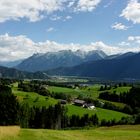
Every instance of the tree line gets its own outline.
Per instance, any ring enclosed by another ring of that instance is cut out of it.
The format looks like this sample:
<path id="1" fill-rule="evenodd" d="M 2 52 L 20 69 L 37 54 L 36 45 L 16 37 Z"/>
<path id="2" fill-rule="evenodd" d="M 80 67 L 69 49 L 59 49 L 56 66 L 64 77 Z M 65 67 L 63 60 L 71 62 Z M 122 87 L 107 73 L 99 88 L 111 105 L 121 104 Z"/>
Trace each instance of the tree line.
<path id="1" fill-rule="evenodd" d="M 134 85 L 130 90 L 129 92 L 125 92 L 118 94 L 114 93 L 116 92 L 112 93 L 111 93 L 107 91 L 100 93 L 99 98 L 102 99 L 110 101 L 119 102 L 127 104 L 124 109 L 124 112 L 131 114 L 135 114 L 140 113 L 140 87 L 138 86 L 134 87 Z"/>

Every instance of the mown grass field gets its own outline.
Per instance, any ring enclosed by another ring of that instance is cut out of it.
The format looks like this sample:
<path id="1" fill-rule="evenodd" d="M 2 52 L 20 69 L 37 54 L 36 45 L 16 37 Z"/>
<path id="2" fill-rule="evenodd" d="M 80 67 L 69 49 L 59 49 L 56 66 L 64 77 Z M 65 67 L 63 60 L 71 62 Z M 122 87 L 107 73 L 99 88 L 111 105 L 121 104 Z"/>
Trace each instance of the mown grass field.
<path id="1" fill-rule="evenodd" d="M 93 95 L 93 91 L 90 91 L 86 89 L 82 89 L 78 88 L 74 89 L 70 88 L 59 87 L 53 86 L 51 86 L 48 88 L 50 92 L 52 92 L 61 93 L 59 94 L 63 93 L 71 95 L 72 97 L 76 97 L 80 95 L 82 95 L 84 97 L 88 97 L 91 96 L 89 97 L 93 96 L 92 93 Z M 94 97 L 97 96 L 96 94 Z"/>
<path id="2" fill-rule="evenodd" d="M 0 132 L 0 140 L 140 140 L 140 125 L 131 125 L 133 126 L 127 125 L 129 126 L 120 126 L 108 127 L 104 127 L 86 130 L 87 129 L 79 130 L 54 130 L 32 129 L 21 129 L 18 127 L 4 127 L 6 128 L 0 127 L 0 130 L 5 130 L 6 134 L 6 135 Z"/>
<path id="3" fill-rule="evenodd" d="M 97 108 L 93 110 L 90 110 L 80 107 L 72 105 L 67 105 L 68 111 L 68 113 L 67 113 L 70 117 L 71 115 L 75 115 L 84 116 L 82 115 L 87 114 L 92 115 L 97 114 L 97 115 L 99 119 L 100 122 L 102 119 L 108 120 L 112 120 L 115 119 L 117 121 L 121 119 L 122 117 L 126 117 L 130 116 L 124 113 L 119 112 L 105 109 L 95 107 Z"/>

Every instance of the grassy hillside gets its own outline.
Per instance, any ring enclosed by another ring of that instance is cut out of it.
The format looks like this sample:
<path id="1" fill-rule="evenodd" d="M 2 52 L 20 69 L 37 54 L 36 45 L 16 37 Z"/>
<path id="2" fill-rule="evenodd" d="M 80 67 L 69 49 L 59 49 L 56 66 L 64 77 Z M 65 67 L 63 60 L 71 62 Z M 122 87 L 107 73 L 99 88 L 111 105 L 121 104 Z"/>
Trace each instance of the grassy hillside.
<path id="1" fill-rule="evenodd" d="M 82 93 L 88 95 L 88 94 L 92 94 L 96 92 L 96 94 L 99 90 L 101 85 L 92 85 L 94 86 L 90 86 L 86 88 L 82 87 L 84 88 L 74 88 L 76 89 L 69 88 L 59 87 L 53 86 L 49 86 L 49 90 L 52 92 L 56 92 L 61 93 L 61 92 L 66 93 L 70 93 L 71 95 L 75 95 L 73 94 L 77 95 L 82 94 Z"/>
<path id="2" fill-rule="evenodd" d="M 67 105 L 68 110 L 68 114 L 69 116 L 73 115 L 77 115 L 81 116 L 85 114 L 87 114 L 92 115 L 97 114 L 97 115 L 99 119 L 100 120 L 104 119 L 106 120 L 110 120 L 115 119 L 117 121 L 121 119 L 122 117 L 126 117 L 129 116 L 129 115 L 119 112 L 105 109 L 97 108 L 97 106 L 95 110 L 90 110 L 80 107 L 72 105 Z"/>
<path id="3" fill-rule="evenodd" d="M 94 129 L 86 130 L 46 130 L 40 129 L 36 130 L 30 129 L 20 129 L 17 127 L 8 127 L 3 129 L 3 127 L 0 127 L 0 130 L 5 130 L 7 134 L 6 135 L 0 132 L 0 139 L 3 140 L 140 140 L 140 125 L 133 126 L 129 126 L 129 125 L 127 126 L 123 126 L 107 127 L 103 127 Z"/>
<path id="4" fill-rule="evenodd" d="M 55 99 L 50 97 L 42 96 L 34 92 L 29 92 L 19 91 L 17 85 L 17 83 L 15 83 L 12 88 L 13 92 L 17 97 L 20 102 L 23 103 L 27 103 L 31 106 L 47 106 L 56 104 L 59 101 Z M 68 110 L 68 114 L 69 116 L 73 115 L 77 115 L 81 116 L 85 114 L 94 115 L 96 113 L 99 118 L 99 120 L 105 119 L 106 120 L 110 120 L 114 119 L 119 120 L 123 117 L 125 117 L 129 116 L 129 115 L 115 111 L 105 109 L 97 108 L 94 110 L 90 110 L 80 107 L 68 104 L 67 106 Z M 90 94 L 96 94 L 96 97 L 98 93 L 99 95 L 99 91 L 100 85 L 95 85 L 90 87 L 90 91 L 89 88 L 83 89 L 75 89 L 59 87 L 51 86 L 49 88 L 50 91 L 58 92 L 59 93 L 64 92 L 62 93 L 70 94 L 74 97 L 75 96 L 77 96 L 81 94 L 84 94 L 88 96 Z M 121 106 L 121 103 L 117 103 L 117 106 Z M 114 104 L 116 104 L 115 102 Z"/>
<path id="5" fill-rule="evenodd" d="M 83 95 L 84 96 L 90 96 L 90 97 L 95 99 L 98 98 L 98 97 L 101 92 L 105 92 L 103 91 L 99 91 L 99 90 L 101 86 L 100 84 L 95 84 L 95 85 L 87 87 L 88 88 L 78 88 L 74 89 L 70 88 L 59 87 L 53 86 L 49 86 L 49 88 L 48 88 L 50 92 L 64 93 L 69 94 L 73 96 Z M 110 92 L 112 93 L 115 92 L 118 94 L 125 92 L 128 92 L 131 88 L 130 86 L 124 87 L 123 86 L 121 87 L 113 88 L 113 87 L 109 90 L 105 90 Z"/>
<path id="6" fill-rule="evenodd" d="M 117 102 L 113 102 L 105 100 L 100 99 L 98 98 L 100 93 L 107 91 L 111 93 L 117 92 L 115 93 L 118 94 L 125 92 L 128 92 L 131 88 L 130 86 L 122 87 L 124 86 L 115 88 L 113 87 L 109 90 L 100 91 L 100 89 L 101 85 L 99 84 L 95 84 L 95 85 L 84 88 L 85 87 L 81 88 L 77 88 L 75 89 L 69 88 L 59 87 L 53 86 L 49 86 L 49 88 L 48 88 L 50 92 L 52 92 L 61 93 L 59 94 L 63 93 L 71 95 L 72 97 L 76 97 L 80 95 L 82 95 L 84 97 L 89 97 L 93 99 L 97 99 L 104 102 L 108 102 L 118 107 L 122 108 L 126 105 L 125 104 Z"/>
<path id="7" fill-rule="evenodd" d="M 99 118 L 99 120 L 105 119 L 108 120 L 114 119 L 119 120 L 123 117 L 129 116 L 129 115 L 115 111 L 105 109 L 97 108 L 94 110 L 90 110 L 80 107 L 73 105 L 67 105 L 68 111 L 68 115 L 70 116 L 76 114 L 74 115 L 78 115 L 81 116 L 85 114 L 94 115 L 96 113 Z M 27 103 L 31 106 L 47 106 L 56 104 L 59 101 L 54 99 L 49 97 L 50 98 L 47 98 L 38 94 L 33 92 L 33 93 L 31 92 L 27 93 L 22 91 L 18 91 L 14 90 L 14 93 L 20 101 L 20 102 L 25 103 Z"/>
<path id="8" fill-rule="evenodd" d="M 31 106 L 47 106 L 56 104 L 58 101 L 53 98 L 49 97 L 46 97 L 38 94 L 34 92 L 29 92 L 19 91 L 17 87 L 17 84 L 15 83 L 12 88 L 12 90 L 15 96 L 16 95 L 18 99 L 21 103 L 27 103 Z"/>
<path id="9" fill-rule="evenodd" d="M 93 94 L 93 90 L 91 91 L 90 91 L 87 89 L 74 88 L 76 89 L 69 88 L 59 87 L 54 86 L 50 86 L 49 89 L 50 92 L 63 93 L 71 95 L 73 97 L 78 97 L 76 96 L 81 95 L 85 97 L 90 96 L 91 97 L 92 95 L 94 97 L 99 95 L 95 95 L 95 96 L 91 94 Z"/>

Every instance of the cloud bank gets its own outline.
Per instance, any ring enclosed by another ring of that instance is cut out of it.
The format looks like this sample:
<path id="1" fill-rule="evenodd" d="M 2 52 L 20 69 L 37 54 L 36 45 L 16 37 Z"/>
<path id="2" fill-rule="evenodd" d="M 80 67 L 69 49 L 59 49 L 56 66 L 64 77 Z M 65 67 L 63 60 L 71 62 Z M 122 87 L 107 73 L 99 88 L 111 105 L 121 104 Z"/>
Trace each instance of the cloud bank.
<path id="1" fill-rule="evenodd" d="M 76 11 L 85 12 L 93 11 L 101 1 L 102 0 L 0 0 L 0 22 L 4 22 L 8 20 L 19 20 L 23 18 L 27 18 L 30 22 L 34 22 L 38 21 L 42 19 L 46 16 L 51 14 L 54 12 L 58 11 L 71 10 L 74 12 Z"/>
<path id="2" fill-rule="evenodd" d="M 122 42 L 122 45 L 118 45 L 114 46 L 108 45 L 101 41 L 95 42 L 93 42 L 87 45 L 73 44 L 74 43 L 66 44 L 62 44 L 52 41 L 46 40 L 48 41 L 42 42 L 38 42 L 36 43 L 30 39 L 25 36 L 22 35 L 18 36 L 11 36 L 7 34 L 3 35 L 0 35 L 0 60 L 3 61 L 12 61 L 26 58 L 34 54 L 34 53 L 38 53 L 55 52 L 62 50 L 70 50 L 75 51 L 81 49 L 79 50 L 88 51 L 97 50 L 101 50 L 110 55 L 111 54 L 121 53 L 131 51 L 135 52 L 136 51 L 140 51 L 140 37 L 131 36 L 127 38 L 129 39 L 126 41 L 130 43 Z M 129 43 L 131 46 L 133 43 L 137 43 L 138 44 L 134 46 L 136 47 L 129 47 Z M 124 45 L 127 44 L 127 46 Z"/>

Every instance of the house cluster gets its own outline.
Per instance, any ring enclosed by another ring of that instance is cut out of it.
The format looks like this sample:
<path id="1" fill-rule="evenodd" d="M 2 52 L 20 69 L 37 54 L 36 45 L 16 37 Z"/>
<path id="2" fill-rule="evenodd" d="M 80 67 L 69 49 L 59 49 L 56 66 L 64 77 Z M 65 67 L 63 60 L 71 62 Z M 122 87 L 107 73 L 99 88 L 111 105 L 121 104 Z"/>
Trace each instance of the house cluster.
<path id="1" fill-rule="evenodd" d="M 72 102 L 73 105 L 80 106 L 84 108 L 90 109 L 91 110 L 95 109 L 95 107 L 93 103 L 87 103 L 86 101 L 78 99 L 74 99 Z M 64 100 L 59 101 L 62 103 L 60 104 L 67 104 L 67 102 L 68 101 Z"/>

